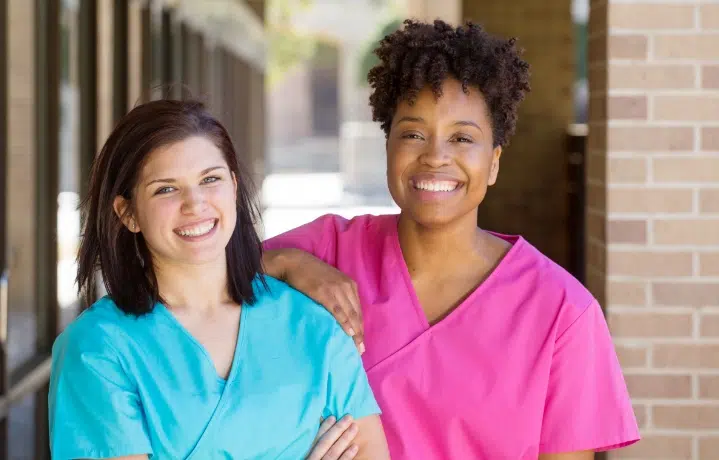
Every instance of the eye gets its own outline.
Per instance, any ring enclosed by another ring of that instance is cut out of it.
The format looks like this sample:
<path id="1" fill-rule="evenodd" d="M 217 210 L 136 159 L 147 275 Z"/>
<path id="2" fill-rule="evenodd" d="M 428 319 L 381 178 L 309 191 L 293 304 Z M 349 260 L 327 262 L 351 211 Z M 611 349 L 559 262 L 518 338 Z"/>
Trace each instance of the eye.
<path id="1" fill-rule="evenodd" d="M 473 141 L 470 137 L 462 135 L 459 135 L 455 137 L 455 141 L 459 143 L 472 143 Z"/>
<path id="2" fill-rule="evenodd" d="M 216 176 L 211 176 L 204 178 L 202 181 L 203 184 L 206 184 L 216 182 L 220 180 L 221 180 L 221 178 Z"/>
<path id="3" fill-rule="evenodd" d="M 407 139 L 417 140 L 421 140 L 422 138 L 422 136 L 420 134 L 416 133 L 407 133 L 402 135 L 402 138 Z"/>
<path id="4" fill-rule="evenodd" d="M 174 191 L 174 187 L 168 186 L 166 186 L 159 189 L 155 192 L 156 195 L 161 194 L 166 194 L 171 192 Z"/>

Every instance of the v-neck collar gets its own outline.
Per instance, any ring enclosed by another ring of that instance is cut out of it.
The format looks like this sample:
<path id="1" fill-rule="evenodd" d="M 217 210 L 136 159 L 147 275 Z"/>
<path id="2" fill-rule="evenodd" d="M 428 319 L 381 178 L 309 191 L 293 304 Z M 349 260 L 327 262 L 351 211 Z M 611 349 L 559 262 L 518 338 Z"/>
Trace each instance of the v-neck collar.
<path id="1" fill-rule="evenodd" d="M 248 325 L 247 321 L 249 308 L 245 305 L 242 305 L 240 315 L 238 331 L 235 348 L 233 355 L 230 371 L 226 379 L 222 377 L 217 373 L 217 368 L 211 356 L 204 345 L 201 344 L 164 304 L 158 302 L 155 306 L 163 315 L 173 327 L 179 330 L 189 341 L 195 345 L 204 356 L 213 371 L 218 383 L 224 385 L 232 381 L 238 367 L 241 353 L 244 348 L 244 342 Z"/>
<path id="2" fill-rule="evenodd" d="M 432 325 L 429 322 L 420 302 L 415 289 L 400 245 L 398 232 L 399 214 L 391 220 L 388 231 L 392 242 L 393 257 L 403 279 L 413 307 L 423 333 L 440 327 L 444 324 L 451 322 L 453 318 L 472 305 L 481 294 L 487 289 L 498 275 L 511 261 L 524 244 L 524 239 L 520 236 L 511 236 L 493 232 L 489 233 L 510 243 L 511 247 L 485 279 L 454 308 L 439 321 Z"/>

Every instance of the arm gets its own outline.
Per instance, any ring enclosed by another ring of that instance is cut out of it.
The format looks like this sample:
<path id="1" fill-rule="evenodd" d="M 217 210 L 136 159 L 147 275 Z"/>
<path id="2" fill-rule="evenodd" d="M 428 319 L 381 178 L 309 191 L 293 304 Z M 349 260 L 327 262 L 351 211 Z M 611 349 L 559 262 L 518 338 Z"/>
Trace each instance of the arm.
<path id="1" fill-rule="evenodd" d="M 361 418 L 356 421 L 358 428 L 358 433 L 355 439 L 355 443 L 358 447 L 358 453 L 355 458 L 358 460 L 390 460 L 389 450 L 381 421 L 379 415 L 371 415 L 366 417 Z M 568 459 L 547 459 L 550 460 L 584 460 L 582 459 L 566 458 Z"/>
<path id="2" fill-rule="evenodd" d="M 334 416 L 343 417 L 337 424 L 338 432 L 343 430 L 345 438 L 355 437 L 350 444 L 339 442 L 333 449 L 334 455 L 345 450 L 345 456 L 339 457 L 343 460 L 350 458 L 380 460 L 389 458 L 387 443 L 379 416 L 381 412 L 373 393 L 359 355 L 348 338 L 333 324 L 333 332 L 327 344 L 328 373 L 326 403 L 323 416 L 327 418 Z M 325 443 L 332 444 L 339 435 L 336 431 Z M 338 457 L 328 456 L 321 458 L 333 459 Z M 352 446 L 356 446 L 356 450 L 351 452 Z"/>
<path id="3" fill-rule="evenodd" d="M 270 276 L 281 280 L 309 297 L 329 311 L 340 324 L 343 330 L 352 337 L 360 353 L 364 352 L 363 324 L 361 308 L 356 283 L 350 278 L 332 266 L 311 254 L 300 249 L 289 248 L 267 249 L 263 251 L 262 262 L 265 272 Z"/>
<path id="4" fill-rule="evenodd" d="M 49 398 L 50 443 L 52 457 L 62 460 L 84 458 L 119 458 L 137 460 L 146 460 L 152 451 L 142 406 L 133 381 L 125 372 L 116 353 L 108 343 L 110 339 L 106 336 L 98 334 L 91 328 L 79 328 L 71 324 L 57 340 L 53 348 Z"/>
<path id="5" fill-rule="evenodd" d="M 323 421 L 312 449 L 306 460 L 349 460 L 358 459 L 382 460 L 390 458 L 387 443 L 379 415 L 370 415 L 353 422 L 351 416 L 345 416 L 335 424 L 334 417 L 330 417 Z"/>
<path id="6" fill-rule="evenodd" d="M 547 392 L 541 430 L 540 454 L 549 455 L 546 459 L 581 459 L 589 455 L 584 451 L 606 451 L 631 445 L 639 440 L 639 433 L 631 402 L 608 328 L 599 304 L 592 299 L 588 305 L 580 306 L 567 304 L 558 317 L 558 327 L 547 386 Z M 558 452 L 577 452 L 559 457 Z"/>
<path id="7" fill-rule="evenodd" d="M 146 455 L 132 455 L 130 456 L 116 457 L 106 460 L 148 460 L 148 456 Z"/>
<path id="8" fill-rule="evenodd" d="M 262 265 L 267 275 L 281 280 L 286 281 L 288 274 L 295 270 L 301 260 L 301 256 L 306 253 L 300 249 L 290 248 L 282 248 L 278 249 L 264 249 L 262 256 Z"/>

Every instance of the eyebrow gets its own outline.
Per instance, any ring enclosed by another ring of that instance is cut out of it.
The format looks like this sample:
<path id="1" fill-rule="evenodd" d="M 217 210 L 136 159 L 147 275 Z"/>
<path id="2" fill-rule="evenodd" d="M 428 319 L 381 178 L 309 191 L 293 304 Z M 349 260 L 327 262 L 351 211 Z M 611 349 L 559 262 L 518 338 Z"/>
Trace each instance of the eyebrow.
<path id="1" fill-rule="evenodd" d="M 424 119 L 420 117 L 415 117 L 405 116 L 401 118 L 395 123 L 395 125 L 399 124 L 403 122 L 415 122 L 424 123 L 425 121 Z"/>
<path id="2" fill-rule="evenodd" d="M 468 120 L 458 120 L 451 124 L 457 126 L 471 126 L 477 128 L 481 132 L 483 132 L 482 128 L 476 123 L 472 121 Z M 408 122 L 425 123 L 424 119 L 420 117 L 416 117 L 404 116 L 398 120 L 395 124 L 396 125 L 404 122 Z"/>
<path id="3" fill-rule="evenodd" d="M 477 129 L 481 132 L 483 132 L 482 128 L 476 123 L 472 121 L 466 120 L 459 120 L 454 123 L 455 126 L 471 126 L 476 128 Z"/>
<path id="4" fill-rule="evenodd" d="M 155 179 L 150 181 L 145 184 L 146 187 L 156 183 L 172 183 L 176 182 L 176 180 L 171 178 L 167 178 L 163 179 Z M 213 166 L 201 171 L 200 176 L 205 175 L 215 170 L 222 169 L 227 169 L 226 167 L 222 166 Z"/>

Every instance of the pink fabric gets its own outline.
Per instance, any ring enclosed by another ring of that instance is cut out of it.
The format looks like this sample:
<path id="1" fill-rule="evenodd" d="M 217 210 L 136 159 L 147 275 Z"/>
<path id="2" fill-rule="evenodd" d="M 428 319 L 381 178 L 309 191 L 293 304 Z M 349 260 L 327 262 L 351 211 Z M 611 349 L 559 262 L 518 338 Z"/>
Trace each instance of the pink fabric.
<path id="1" fill-rule="evenodd" d="M 501 236 L 514 245 L 490 277 L 445 319 L 430 328 L 416 297 L 397 238 L 397 216 L 363 216 L 348 220 L 330 214 L 264 243 L 267 249 L 295 247 L 308 251 L 352 277 L 358 283 L 365 321 L 366 349 L 363 359 L 373 391 L 383 412 L 382 418 L 393 459 L 536 459 L 539 453 L 568 452 L 583 450 L 607 450 L 633 444 L 640 437 L 626 386 L 600 306 L 582 285 L 520 237 Z"/>

